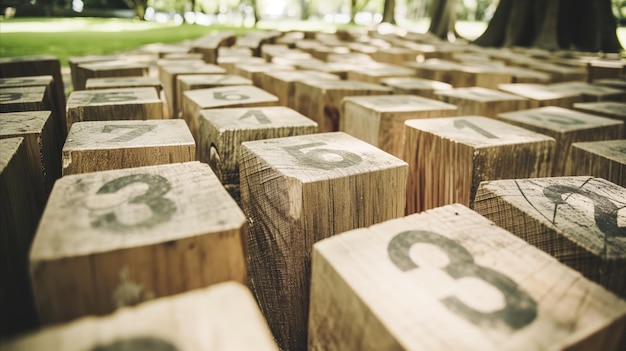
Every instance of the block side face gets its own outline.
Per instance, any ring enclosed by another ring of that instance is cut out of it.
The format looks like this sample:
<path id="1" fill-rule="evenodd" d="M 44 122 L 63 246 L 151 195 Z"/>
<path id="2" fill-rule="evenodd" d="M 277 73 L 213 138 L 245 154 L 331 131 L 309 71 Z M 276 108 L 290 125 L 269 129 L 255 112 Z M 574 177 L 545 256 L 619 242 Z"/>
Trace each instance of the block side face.
<path id="1" fill-rule="evenodd" d="M 601 334 L 606 337 L 603 341 L 619 339 L 619 332 L 610 336 L 603 335 L 608 329 L 614 333 L 623 325 L 626 303 L 562 265 L 553 258 L 494 225 L 483 217 L 459 205 L 450 205 L 403 218 L 375 225 L 365 230 L 350 231 L 318 243 L 316 247 L 353 293 L 357 294 L 366 307 L 406 349 L 430 349 L 434 348 L 485 350 L 542 349 L 546 347 L 563 348 L 580 344 Z M 460 264 L 475 266 L 477 276 L 470 277 L 474 273 L 456 271 L 454 266 Z M 474 294 L 485 296 L 488 292 L 499 298 L 486 300 L 479 307 L 478 300 L 468 297 Z M 333 314 L 340 316 L 351 307 L 347 304 Z M 589 294 L 596 296 L 591 305 L 587 305 Z M 328 294 L 342 294 L 341 290 L 330 290 Z M 457 285 L 468 283 L 471 279 L 473 284 L 461 288 Z M 584 312 L 574 306 L 586 305 Z M 342 334 L 341 338 L 352 338 Z"/>

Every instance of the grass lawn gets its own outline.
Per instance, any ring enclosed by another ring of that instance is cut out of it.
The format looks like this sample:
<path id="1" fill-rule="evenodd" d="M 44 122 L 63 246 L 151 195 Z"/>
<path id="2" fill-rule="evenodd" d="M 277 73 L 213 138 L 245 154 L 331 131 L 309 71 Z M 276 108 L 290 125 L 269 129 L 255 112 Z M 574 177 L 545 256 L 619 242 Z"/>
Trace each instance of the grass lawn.
<path id="1" fill-rule="evenodd" d="M 180 25 L 112 18 L 13 18 L 11 19 L 0 19 L 0 57 L 5 57 L 50 54 L 59 58 L 63 66 L 67 66 L 68 56 L 100 55 L 131 50 L 150 43 L 170 43 L 197 38 L 212 32 L 228 30 L 243 33 L 251 28 L 220 26 Z M 301 21 L 282 20 L 278 21 L 260 21 L 257 28 L 287 30 L 292 29 L 330 31 L 335 29 L 334 25 L 319 21 Z M 487 24 L 480 22 L 457 22 L 457 29 L 459 33 L 469 39 L 475 38 L 483 32 Z M 399 25 L 416 32 L 425 32 L 428 27 L 428 19 Z M 626 43 L 626 28 L 618 28 L 618 36 L 622 43 Z"/>

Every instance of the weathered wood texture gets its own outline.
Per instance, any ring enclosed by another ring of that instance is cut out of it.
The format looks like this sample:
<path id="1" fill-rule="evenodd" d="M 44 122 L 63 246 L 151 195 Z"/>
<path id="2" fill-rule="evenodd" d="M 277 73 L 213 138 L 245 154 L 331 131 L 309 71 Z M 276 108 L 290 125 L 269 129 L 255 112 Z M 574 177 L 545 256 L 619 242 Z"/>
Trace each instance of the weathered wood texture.
<path id="1" fill-rule="evenodd" d="M 571 108 L 574 103 L 583 101 L 581 93 L 561 90 L 550 89 L 548 85 L 524 83 L 515 83 L 513 84 L 502 84 L 498 86 L 498 89 L 505 92 L 518 95 L 528 99 L 529 101 L 529 108 L 536 108 L 546 106 L 557 106 L 567 108 Z"/>
<path id="2" fill-rule="evenodd" d="M 48 88 L 45 86 L 33 86 L 29 87 L 24 87 L 4 88 L 0 87 L 0 112 L 14 112 L 37 111 L 47 110 L 52 111 L 53 107 L 50 97 L 46 92 Z"/>
<path id="3" fill-rule="evenodd" d="M 4 58 L 0 58 L 0 78 L 24 77 L 43 76 L 51 75 L 53 78 L 54 89 L 52 95 L 57 108 L 55 112 L 58 116 L 59 120 L 63 123 L 61 130 L 64 131 L 63 137 L 66 133 L 65 118 L 65 106 L 66 100 L 65 89 L 61 73 L 60 62 L 55 56 L 47 55 L 41 55 L 39 56 L 31 56 Z"/>
<path id="4" fill-rule="evenodd" d="M 51 111 L 31 111 L 27 112 L 0 113 L 0 139 L 19 137 L 25 138 L 23 142 L 28 163 L 28 172 L 33 178 L 34 182 L 31 186 L 36 197 L 39 214 L 42 213 L 55 181 L 61 177 L 60 151 L 62 142 L 57 139 L 54 122 L 51 117 Z"/>
<path id="5" fill-rule="evenodd" d="M 249 142 L 243 143 L 240 161 L 241 191 L 243 207 L 249 222 L 247 241 L 249 285 L 255 295 L 280 347 L 285 350 L 306 350 L 306 342 L 311 250 L 313 243 L 337 233 L 401 216 L 405 205 L 406 163 L 368 144 L 343 133 L 323 133 L 317 134 Z"/>
<path id="6" fill-rule="evenodd" d="M 271 63 L 256 64 L 244 63 L 235 64 L 234 74 L 241 76 L 252 81 L 255 86 L 261 88 L 263 87 L 263 77 L 266 72 L 281 71 L 292 70 L 296 70 L 293 66 L 281 64 Z"/>
<path id="7" fill-rule="evenodd" d="M 113 55 L 98 55 L 80 56 L 68 57 L 68 64 L 69 62 L 73 90 L 76 90 L 76 86 L 80 86 L 79 79 L 81 79 L 78 72 L 78 66 L 82 64 L 95 63 L 101 62 L 116 61 L 123 59 L 122 55 L 111 54 Z"/>
<path id="8" fill-rule="evenodd" d="M 76 90 L 85 90 L 87 79 L 92 78 L 130 77 L 135 77 L 148 76 L 148 65 L 144 63 L 117 60 L 119 61 L 111 61 L 97 62 L 78 64 L 76 68 L 77 85 L 73 87 Z"/>
<path id="9" fill-rule="evenodd" d="M 278 347 L 272 339 L 271 334 L 249 291 L 243 285 L 232 282 L 219 284 L 203 289 L 145 303 L 138 307 L 123 309 L 107 317 L 84 318 L 74 322 L 44 329 L 36 333 L 6 342 L 0 348 L 5 351 L 38 351 L 53 350 L 76 351 L 91 350 L 95 351 L 114 350 L 186 351 L 199 350 L 232 351 L 246 350 L 277 351 Z"/>
<path id="10" fill-rule="evenodd" d="M 599 102 L 575 103 L 573 106 L 575 110 L 583 112 L 606 117 L 622 121 L 626 124 L 626 102 L 610 102 Z M 623 137 L 626 138 L 626 128 L 625 128 Z"/>
<path id="11" fill-rule="evenodd" d="M 52 116 L 54 123 L 55 131 L 58 135 L 58 140 L 64 140 L 66 136 L 67 131 L 66 127 L 65 110 L 66 99 L 64 93 L 62 96 L 58 96 L 53 75 L 46 75 L 42 76 L 19 77 L 11 78 L 6 78 L 0 79 L 0 88 L 27 87 L 46 86 L 45 96 L 45 100 L 51 103 Z"/>
<path id="12" fill-rule="evenodd" d="M 187 123 L 196 141 L 199 141 L 199 117 L 200 110 L 206 109 L 225 108 L 248 107 L 257 107 L 272 106 L 276 105 L 278 101 L 277 97 L 255 86 L 244 85 L 242 86 L 230 86 L 205 89 L 191 90 L 184 93 L 183 104 L 183 118 Z"/>
<path id="13" fill-rule="evenodd" d="M 216 64 L 218 56 L 219 48 L 223 46 L 227 47 L 233 45 L 236 40 L 236 33 L 229 31 L 226 32 L 212 33 L 195 40 L 192 44 L 192 53 L 202 53 L 204 62 L 211 64 Z"/>
<path id="14" fill-rule="evenodd" d="M 436 99 L 435 91 L 440 90 L 447 90 L 452 89 L 452 85 L 443 82 L 419 78 L 399 78 L 388 78 L 381 80 L 381 84 L 392 88 L 394 94 L 410 94 L 422 96 L 427 98 Z"/>
<path id="15" fill-rule="evenodd" d="M 385 87 L 380 85 L 356 81 L 334 80 L 312 80 L 310 81 L 296 81 L 294 89 L 294 109 L 318 123 L 320 132 L 333 132 L 339 130 L 340 122 L 340 118 L 341 102 L 344 97 L 349 96 L 378 95 L 388 95 L 392 93 L 391 88 Z"/>
<path id="16" fill-rule="evenodd" d="M 36 199 L 28 163 L 26 146 L 22 137 L 0 139 L 0 195 L 0 255 L 1 259 L 0 270 L 0 336 L 13 335 L 36 327 L 38 322 L 28 277 L 28 252 L 41 212 Z"/>
<path id="17" fill-rule="evenodd" d="M 73 124 L 62 150 L 62 169 L 63 175 L 75 174 L 162 164 L 195 161 L 196 149 L 195 142 L 184 120 L 148 120 L 146 121 L 113 121 L 79 122 Z"/>
<path id="18" fill-rule="evenodd" d="M 339 76 L 332 74 L 310 70 L 292 70 L 282 71 L 274 71 L 264 72 L 261 82 L 261 88 L 280 98 L 278 104 L 286 107 L 295 108 L 295 104 L 294 100 L 295 96 L 295 83 L 298 81 L 307 81 L 319 79 L 330 80 L 340 80 Z"/>
<path id="19" fill-rule="evenodd" d="M 88 78 L 86 84 L 86 90 L 116 89 L 123 88 L 134 88 L 153 87 L 159 94 L 162 90 L 162 85 L 158 78 L 152 77 L 120 77 L 118 78 Z"/>
<path id="20" fill-rule="evenodd" d="M 559 350 L 620 350 L 624 347 L 623 331 L 626 326 L 626 303 L 596 284 L 586 279 L 548 255 L 495 225 L 490 221 L 461 205 L 455 204 L 341 234 L 314 244 L 309 333 L 309 350 Z"/>
<path id="21" fill-rule="evenodd" d="M 359 81 L 376 84 L 380 84 L 383 79 L 397 77 L 415 77 L 415 70 L 405 67 L 387 64 L 360 64 L 362 68 L 356 67 L 347 73 L 346 79 L 350 80 Z"/>
<path id="22" fill-rule="evenodd" d="M 626 189 L 603 179 L 583 176 L 579 177 L 560 177 L 493 181 L 481 183 L 477 193 L 474 209 L 500 226 L 553 256 L 560 261 L 582 273 L 585 277 L 602 285 L 622 298 L 626 296 L 626 229 L 620 222 L 621 212 L 626 206 Z"/>
<path id="23" fill-rule="evenodd" d="M 626 92 L 625 90 L 591 84 L 584 82 L 564 82 L 562 83 L 557 83 L 549 85 L 550 88 L 559 91 L 577 93 L 582 96 L 582 101 L 587 102 L 614 101 L 626 101 Z"/>
<path id="24" fill-rule="evenodd" d="M 210 64 L 203 64 L 201 65 L 165 65 L 159 66 L 159 78 L 162 83 L 169 111 L 169 118 L 180 118 L 182 115 L 182 101 L 178 101 L 177 82 L 177 77 L 180 75 L 196 75 L 219 74 L 227 73 L 225 69 L 216 65 Z"/>
<path id="25" fill-rule="evenodd" d="M 489 118 L 474 116 L 459 117 L 416 120 L 407 120 L 404 160 L 409 163 L 409 175 L 407 189 L 407 214 L 413 213 L 457 202 L 470 207 L 480 182 L 485 180 L 542 177 L 550 175 L 554 156 L 555 142 L 553 138 Z"/>
<path id="26" fill-rule="evenodd" d="M 404 126 L 405 121 L 411 119 L 431 118 L 457 116 L 457 106 L 439 101 L 411 95 L 381 95 L 379 96 L 348 96 L 342 100 L 341 111 L 340 130 L 369 143 L 397 157 L 402 158 L 404 153 L 404 141 L 405 137 Z"/>
<path id="27" fill-rule="evenodd" d="M 523 110 L 529 108 L 529 101 L 525 98 L 515 95 L 502 92 L 495 90 L 478 87 L 469 87 L 467 88 L 458 88 L 440 91 L 435 92 L 435 96 L 440 100 L 457 106 L 459 115 L 479 115 L 489 117 L 496 117 L 499 113 L 509 111 Z"/>
<path id="28" fill-rule="evenodd" d="M 245 231 L 245 217 L 207 165 L 197 162 L 188 162 L 64 176 L 56 182 L 36 234 L 30 253 L 31 280 L 38 312 L 42 322 L 51 323 L 67 321 L 88 314 L 103 315 L 123 306 L 136 304 L 150 299 L 167 296 L 229 280 L 245 282 L 246 272 L 242 242 Z"/>
<path id="29" fill-rule="evenodd" d="M 624 123 L 616 120 L 553 106 L 549 106 L 540 108 L 499 114 L 498 119 L 508 123 L 552 137 L 556 140 L 555 157 L 552 163 L 551 176 L 564 176 L 566 162 L 573 142 L 595 141 L 617 139 L 623 135 Z"/>
<path id="30" fill-rule="evenodd" d="M 626 139 L 613 140 L 572 143 L 565 171 L 565 175 L 579 175 L 577 176 L 589 175 L 605 179 L 626 188 Z"/>
<path id="31" fill-rule="evenodd" d="M 200 126 L 198 154 L 198 160 L 209 164 L 224 186 L 235 200 L 241 205 L 239 173 L 239 160 L 241 144 L 243 142 L 316 133 L 318 124 L 294 110 L 284 107 L 235 108 L 206 110 L 200 111 Z"/>
<path id="32" fill-rule="evenodd" d="M 241 57 L 235 56 L 228 56 L 226 57 L 219 57 L 217 61 L 218 65 L 226 70 L 227 74 L 232 75 L 236 75 L 236 64 L 264 64 L 268 62 L 264 59 L 259 57 L 239 56 Z"/>
<path id="33" fill-rule="evenodd" d="M 163 119 L 163 103 L 159 98 L 155 90 L 151 88 L 127 88 L 127 89 L 75 91 L 70 94 L 67 104 L 67 127 L 71 128 L 72 124 L 76 122 L 91 121 L 132 120 Z"/>

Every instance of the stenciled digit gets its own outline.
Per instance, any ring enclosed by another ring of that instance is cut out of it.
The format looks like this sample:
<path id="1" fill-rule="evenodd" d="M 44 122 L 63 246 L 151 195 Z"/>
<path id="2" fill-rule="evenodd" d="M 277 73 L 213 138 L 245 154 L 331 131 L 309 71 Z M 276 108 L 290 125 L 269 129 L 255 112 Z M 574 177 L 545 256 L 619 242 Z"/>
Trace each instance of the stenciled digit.
<path id="1" fill-rule="evenodd" d="M 134 93 L 130 92 L 107 92 L 105 93 L 95 93 L 90 100 L 91 103 L 99 103 L 120 102 L 131 101 L 138 100 Z"/>
<path id="2" fill-rule="evenodd" d="M 133 204 L 145 204 L 151 209 L 151 216 L 138 223 L 129 225 L 120 221 L 115 213 L 115 209 L 112 209 L 107 213 L 100 215 L 97 219 L 92 222 L 92 226 L 98 228 L 106 228 L 119 230 L 131 227 L 152 227 L 158 224 L 169 221 L 176 210 L 176 206 L 173 201 L 163 196 L 169 192 L 171 188 L 169 181 L 165 178 L 159 175 L 149 174 L 134 174 L 115 179 L 103 185 L 96 193 L 97 195 L 102 194 L 113 194 L 135 183 L 143 183 L 149 186 L 143 194 L 137 195 L 129 199 L 124 203 Z"/>
<path id="3" fill-rule="evenodd" d="M 23 96 L 22 95 L 21 93 L 0 93 L 0 102 L 5 102 L 14 101 L 19 99 Z"/>
<path id="4" fill-rule="evenodd" d="M 213 97 L 218 100 L 232 101 L 236 101 L 245 100 L 249 99 L 249 96 L 242 94 L 241 94 L 234 90 L 230 91 L 221 91 L 215 92 L 213 93 Z"/>
<path id="5" fill-rule="evenodd" d="M 90 351 L 131 351 L 129 350 L 138 351 L 180 351 L 177 347 L 168 341 L 153 337 L 137 337 L 118 340 L 102 345 L 93 346 Z"/>
<path id="6" fill-rule="evenodd" d="M 127 132 L 112 139 L 107 141 L 112 142 L 128 142 L 137 138 L 155 129 L 157 126 L 153 124 L 138 124 L 128 125 L 105 125 L 103 128 L 102 133 L 111 133 L 115 130 L 119 129 L 123 129 L 127 130 Z"/>
<path id="7" fill-rule="evenodd" d="M 317 142 L 316 143 L 312 143 L 286 147 L 283 147 L 287 152 L 295 158 L 308 166 L 326 170 L 330 170 L 340 168 L 344 168 L 360 164 L 362 162 L 362 158 L 357 154 L 343 150 L 339 150 L 324 148 L 317 148 L 316 147 L 326 145 L 324 142 Z M 309 148 L 316 148 L 310 150 L 306 151 L 302 149 L 309 149 Z"/>
<path id="8" fill-rule="evenodd" d="M 451 311 L 461 316 L 476 325 L 497 328 L 504 326 L 512 330 L 518 330 L 532 323 L 537 316 L 537 303 L 529 294 L 519 287 L 517 283 L 501 273 L 492 269 L 476 264 L 472 255 L 467 249 L 458 243 L 437 233 L 416 230 L 402 232 L 393 237 L 388 246 L 388 254 L 391 260 L 397 268 L 404 272 L 420 268 L 411 258 L 409 253 L 413 244 L 424 243 L 435 245 L 445 253 L 449 260 L 449 264 L 441 270 L 457 280 L 466 277 L 473 277 L 483 280 L 499 290 L 505 298 L 505 307 L 499 310 L 486 313 L 472 308 L 455 296 L 443 298 L 441 302 Z"/>

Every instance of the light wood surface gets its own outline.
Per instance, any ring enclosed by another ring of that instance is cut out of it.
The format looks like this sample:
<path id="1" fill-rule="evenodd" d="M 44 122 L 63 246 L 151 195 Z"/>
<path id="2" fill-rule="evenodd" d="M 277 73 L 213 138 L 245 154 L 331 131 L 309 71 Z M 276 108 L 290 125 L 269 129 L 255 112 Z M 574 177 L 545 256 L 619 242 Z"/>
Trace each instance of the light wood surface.
<path id="1" fill-rule="evenodd" d="M 417 78 L 402 77 L 400 78 L 396 77 L 394 78 L 386 78 L 381 80 L 380 84 L 391 87 L 394 94 L 410 94 L 422 96 L 427 98 L 436 99 L 435 91 L 440 90 L 447 90 L 452 89 L 452 85 L 439 81 Z"/>
<path id="2" fill-rule="evenodd" d="M 85 90 L 87 79 L 92 78 L 117 77 L 126 77 L 147 76 L 149 68 L 147 64 L 138 62 L 131 62 L 124 60 L 120 60 L 118 61 L 111 61 L 97 62 L 78 64 L 76 68 L 77 81 L 77 85 L 73 87 L 76 90 Z"/>
<path id="3" fill-rule="evenodd" d="M 468 208 L 455 204 L 341 234 L 314 245 L 309 333 L 309 350 L 585 350 L 621 350 L 624 346 L 623 331 L 626 326 L 626 303 L 543 252 L 519 239 Z"/>
<path id="4" fill-rule="evenodd" d="M 438 99 L 447 103 L 457 105 L 459 115 L 479 115 L 489 117 L 496 117 L 499 113 L 511 111 L 523 110 L 529 108 L 529 101 L 525 98 L 515 95 L 501 92 L 496 90 L 479 87 L 467 87 L 438 91 L 434 93 Z"/>
<path id="5" fill-rule="evenodd" d="M 30 253 L 31 281 L 41 322 L 50 323 L 62 322 L 86 315 L 102 315 L 112 312 L 117 308 L 156 298 L 175 294 L 229 280 L 245 282 L 246 272 L 242 242 L 245 231 L 245 216 L 222 186 L 208 165 L 197 162 L 188 162 L 64 176 L 56 182 L 36 234 Z"/>
<path id="6" fill-rule="evenodd" d="M 401 216 L 404 209 L 407 166 L 404 162 L 370 145 L 344 133 L 324 133 L 256 141 L 243 143 L 240 161 L 241 191 L 244 212 L 248 218 L 249 228 L 247 240 L 249 285 L 255 295 L 281 349 L 288 350 L 302 350 L 306 348 L 307 321 L 311 250 L 313 243 L 337 233 Z"/>
<path id="7" fill-rule="evenodd" d="M 261 88 L 280 98 L 278 104 L 287 107 L 294 108 L 295 106 L 294 98 L 295 82 L 300 81 L 304 81 L 317 79 L 334 80 L 340 80 L 339 76 L 333 74 L 310 70 L 279 70 L 275 71 L 264 72 L 261 82 Z"/>
<path id="8" fill-rule="evenodd" d="M 619 139 L 617 140 L 597 141 L 572 143 L 568 159 L 565 170 L 565 175 L 589 175 L 605 179 L 626 188 L 626 139 Z"/>

